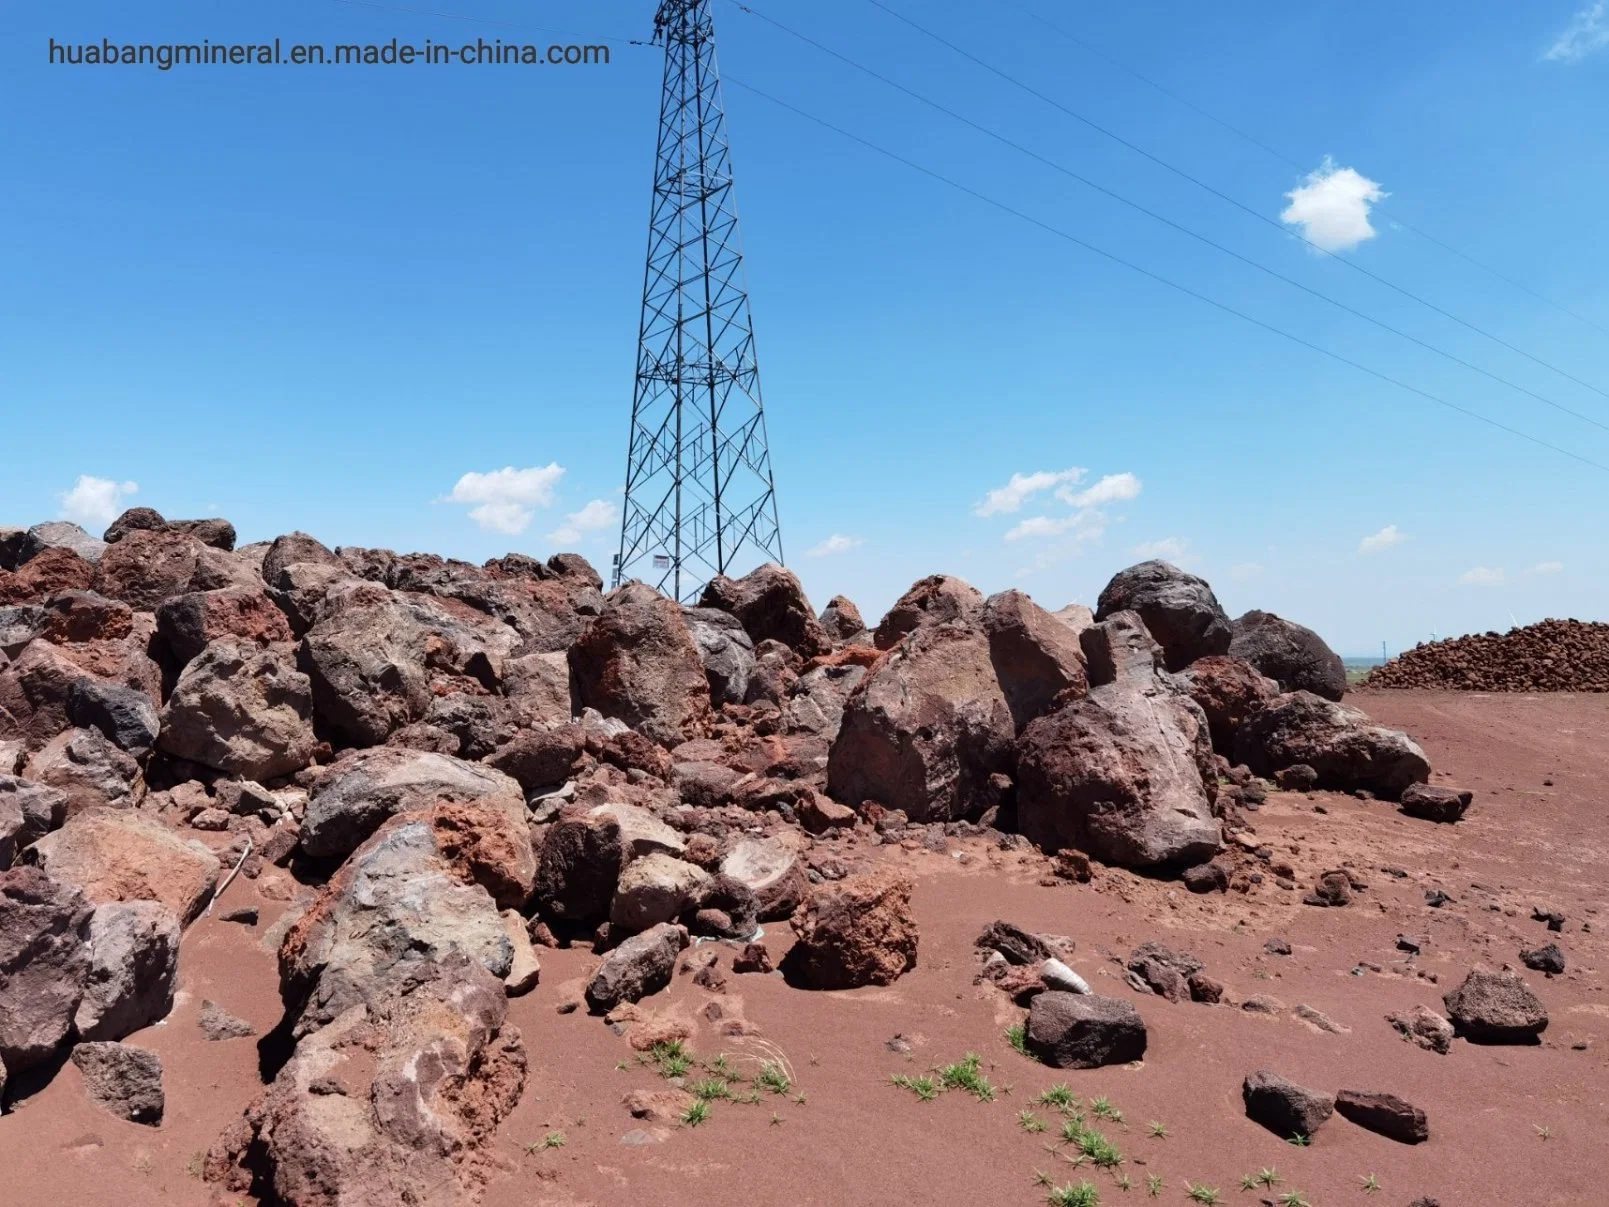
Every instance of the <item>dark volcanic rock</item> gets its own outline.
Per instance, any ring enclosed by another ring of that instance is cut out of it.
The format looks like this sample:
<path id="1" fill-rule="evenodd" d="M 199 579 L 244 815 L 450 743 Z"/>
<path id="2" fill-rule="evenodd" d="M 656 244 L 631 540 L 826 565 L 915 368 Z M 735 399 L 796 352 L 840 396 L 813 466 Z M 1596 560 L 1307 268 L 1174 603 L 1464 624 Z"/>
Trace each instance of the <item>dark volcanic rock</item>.
<path id="1" fill-rule="evenodd" d="M 68 719 L 76 726 L 95 729 L 121 749 L 138 758 L 150 752 L 160 732 L 160 722 L 157 708 L 148 695 L 131 687 L 85 677 L 75 681 L 69 691 L 67 706 Z"/>
<path id="2" fill-rule="evenodd" d="M 1296 1084 L 1270 1071 L 1264 1070 L 1248 1074 L 1243 1084 L 1243 1097 L 1247 1116 L 1287 1141 L 1299 1135 L 1310 1139 L 1331 1116 L 1335 1108 L 1335 1098 Z"/>
<path id="3" fill-rule="evenodd" d="M 155 1126 L 162 1121 L 165 1103 L 162 1080 L 163 1072 L 161 1059 L 155 1052 L 115 1042 L 86 1042 L 75 1045 L 71 1059 L 82 1073 L 87 1097 L 98 1107 L 131 1122 Z"/>
<path id="4" fill-rule="evenodd" d="M 715 704 L 742 704 L 747 698 L 750 680 L 755 668 L 754 642 L 737 617 L 726 611 L 711 607 L 683 608 L 683 614 L 688 630 L 699 650 L 709 684 L 710 697 Z"/>
<path id="5" fill-rule="evenodd" d="M 1236 737 L 1235 760 L 1246 763 L 1256 774 L 1268 776 L 1295 764 L 1307 764 L 1317 773 L 1317 786 L 1342 791 L 1365 789 L 1385 799 L 1397 800 L 1407 788 L 1428 778 L 1430 767 L 1422 749 L 1406 734 L 1374 725 L 1362 711 L 1300 690 L 1274 699 L 1244 723 Z"/>
<path id="6" fill-rule="evenodd" d="M 1434 822 L 1453 823 L 1461 820 L 1472 801 L 1473 792 L 1421 783 L 1410 784 L 1400 795 L 1400 811 L 1409 816 Z"/>
<path id="7" fill-rule="evenodd" d="M 1418 1144 L 1429 1139 L 1428 1121 L 1424 1111 L 1394 1095 L 1387 1093 L 1352 1090 L 1341 1090 L 1335 1098 L 1335 1108 L 1342 1116 L 1364 1128 L 1406 1144 Z"/>
<path id="8" fill-rule="evenodd" d="M 1256 670 L 1252 665 L 1237 657 L 1212 655 L 1197 660 L 1182 674 L 1192 699 L 1200 706 L 1208 721 L 1214 750 L 1228 757 L 1233 755 L 1236 735 L 1243 723 L 1280 694 L 1277 684 Z"/>
<path id="9" fill-rule="evenodd" d="M 1553 942 L 1533 950 L 1521 950 L 1520 955 L 1521 962 L 1529 969 L 1552 975 L 1560 975 L 1565 971 L 1566 963 L 1563 951 Z"/>
<path id="10" fill-rule="evenodd" d="M 564 815 L 548 829 L 539 856 L 534 896 L 539 906 L 552 917 L 575 922 L 592 922 L 607 919 L 625 859 L 621 827 L 613 815 Z"/>
<path id="11" fill-rule="evenodd" d="M 860 611 L 852 601 L 842 595 L 831 598 L 819 618 L 820 622 L 831 640 L 839 644 L 848 644 L 858 641 L 870 645 L 870 638 Z"/>
<path id="12" fill-rule="evenodd" d="M 719 609 L 735 616 L 756 645 L 765 640 L 777 640 L 805 658 L 827 653 L 833 648 L 831 639 L 812 611 L 796 575 L 782 567 L 768 563 L 735 580 L 719 574 L 707 585 L 700 603 L 701 607 Z"/>
<path id="13" fill-rule="evenodd" d="M 1044 1063 L 1057 1068 L 1088 1069 L 1142 1059 L 1146 1050 L 1148 1037 L 1144 1021 L 1130 1002 L 1099 995 L 1049 991 L 1034 996 L 1028 1017 L 1025 1040 L 1028 1050 Z"/>
<path id="14" fill-rule="evenodd" d="M 624 1002 L 635 1002 L 664 988 L 670 983 L 677 957 L 689 942 L 688 930 L 678 925 L 662 923 L 628 939 L 610 952 L 587 986 L 585 993 L 589 1008 L 598 1013 L 605 1013 Z"/>
<path id="15" fill-rule="evenodd" d="M 218 639 L 233 638 L 242 643 L 265 645 L 292 641 L 293 634 L 285 615 L 260 586 L 238 585 L 214 590 L 190 592 L 164 601 L 156 610 L 158 636 L 181 666 L 201 654 L 208 644 Z"/>
<path id="16" fill-rule="evenodd" d="M 1161 560 L 1151 560 L 1128 568 L 1116 574 L 1100 594 L 1094 619 L 1101 622 L 1121 611 L 1135 611 L 1163 650 L 1168 671 L 1179 671 L 1200 657 L 1228 653 L 1232 635 L 1229 620 L 1206 582 Z"/>
<path id="17" fill-rule="evenodd" d="M 1340 701 L 1347 687 L 1343 662 L 1314 631 L 1266 612 L 1252 610 L 1234 621 L 1229 654 L 1245 660 L 1261 673 L 1279 683 L 1281 691 L 1306 690 L 1329 700 Z"/>
<path id="18" fill-rule="evenodd" d="M 1459 986 L 1445 995 L 1443 1000 L 1449 1017 L 1458 1033 L 1476 1043 L 1536 1043 L 1550 1021 L 1542 1002 L 1515 973 L 1475 968 Z"/>

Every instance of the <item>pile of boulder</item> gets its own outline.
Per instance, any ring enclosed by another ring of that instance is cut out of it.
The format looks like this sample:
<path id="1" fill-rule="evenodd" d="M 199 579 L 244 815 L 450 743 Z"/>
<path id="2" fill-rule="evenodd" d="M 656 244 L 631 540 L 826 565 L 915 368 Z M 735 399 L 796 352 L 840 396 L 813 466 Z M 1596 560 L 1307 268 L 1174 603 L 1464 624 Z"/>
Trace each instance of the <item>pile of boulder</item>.
<path id="1" fill-rule="evenodd" d="M 1370 671 L 1362 686 L 1370 688 L 1416 688 L 1492 692 L 1609 692 L 1609 623 L 1559 619 L 1548 619 L 1503 633 L 1472 634 L 1418 645 Z"/>
<path id="2" fill-rule="evenodd" d="M 1312 632 L 1262 612 L 1229 621 L 1205 581 L 1158 561 L 1118 573 L 1094 610 L 1047 611 L 1016 590 L 988 597 L 947 575 L 918 581 L 872 629 L 842 597 L 815 614 L 793 574 L 775 565 L 711 582 L 693 607 L 634 582 L 610 592 L 581 556 L 507 556 L 479 566 L 425 554 L 326 546 L 302 532 L 239 548 L 226 520 L 171 521 L 142 508 L 120 517 L 100 540 L 65 522 L 0 531 L 0 1063 L 11 1072 L 46 1064 L 71 1045 L 114 1044 L 170 1009 L 180 937 L 231 875 L 295 877 L 319 890 L 278 949 L 283 1021 L 263 1050 L 271 1083 L 208 1156 L 209 1177 L 299 1203 L 337 1202 L 348 1178 L 397 1187 L 476 1178 L 484 1140 L 521 1095 L 527 1057 L 504 1000 L 536 984 L 543 944 L 588 942 L 601 957 L 585 1003 L 601 1014 L 664 988 L 680 951 L 699 936 L 747 943 L 763 924 L 787 922 L 794 944 L 779 968 L 792 984 L 817 991 L 890 983 L 918 962 L 911 880 L 831 856 L 846 833 L 888 842 L 1014 830 L 1048 853 L 1167 872 L 1210 864 L 1252 775 L 1395 798 L 1429 776 L 1419 747 L 1340 702 L 1339 662 Z M 1072 1062 L 1093 1042 L 1112 1058 L 1133 1059 L 1145 1042 L 1127 1015 L 1095 1018 L 1066 966 L 1050 967 L 1029 1042 Z M 144 1056 L 114 1059 L 97 1047 L 83 1061 L 150 1073 Z"/>

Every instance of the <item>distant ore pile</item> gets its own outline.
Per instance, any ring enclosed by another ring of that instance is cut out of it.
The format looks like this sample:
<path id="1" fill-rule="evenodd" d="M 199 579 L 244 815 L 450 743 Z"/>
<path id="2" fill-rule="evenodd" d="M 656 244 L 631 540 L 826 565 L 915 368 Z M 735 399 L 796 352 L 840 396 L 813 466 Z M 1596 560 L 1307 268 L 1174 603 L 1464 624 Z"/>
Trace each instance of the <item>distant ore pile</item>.
<path id="1" fill-rule="evenodd" d="M 1417 646 L 1370 672 L 1363 685 L 1370 688 L 1427 688 L 1499 692 L 1609 692 L 1609 624 L 1563 619 L 1549 619 L 1504 633 L 1475 634 Z"/>

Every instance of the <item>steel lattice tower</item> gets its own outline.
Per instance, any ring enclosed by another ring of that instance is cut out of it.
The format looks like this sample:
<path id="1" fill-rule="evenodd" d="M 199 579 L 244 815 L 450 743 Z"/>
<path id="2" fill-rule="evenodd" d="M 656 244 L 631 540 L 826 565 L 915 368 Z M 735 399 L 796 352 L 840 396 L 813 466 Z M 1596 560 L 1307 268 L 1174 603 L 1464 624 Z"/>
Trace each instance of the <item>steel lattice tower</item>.
<path id="1" fill-rule="evenodd" d="M 783 560 L 747 291 L 744 283 L 731 162 L 717 65 L 710 0 L 662 0 L 655 17 L 656 37 L 666 51 L 620 548 L 614 567 L 614 585 L 638 576 L 676 599 L 693 603 L 707 581 L 742 560 Z"/>

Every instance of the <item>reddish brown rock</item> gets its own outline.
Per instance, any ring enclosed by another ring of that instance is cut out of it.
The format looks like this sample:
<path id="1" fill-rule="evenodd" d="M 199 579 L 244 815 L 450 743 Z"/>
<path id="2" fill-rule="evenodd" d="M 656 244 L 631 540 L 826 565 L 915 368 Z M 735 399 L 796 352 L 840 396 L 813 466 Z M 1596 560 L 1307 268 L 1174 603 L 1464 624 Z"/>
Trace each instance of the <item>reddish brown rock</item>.
<path id="1" fill-rule="evenodd" d="M 172 654 L 176 664 L 183 665 L 199 655 L 213 641 L 231 637 L 241 644 L 266 645 L 292 641 L 293 635 L 285 615 L 270 599 L 260 586 L 234 586 L 208 591 L 187 593 L 164 601 L 156 610 L 158 636 Z"/>
<path id="2" fill-rule="evenodd" d="M 1335 1110 L 1352 1122 L 1369 1130 L 1406 1144 L 1418 1144 L 1430 1139 L 1426 1112 L 1393 1094 L 1353 1090 L 1340 1090 L 1335 1099 Z"/>
<path id="3" fill-rule="evenodd" d="M 909 878 L 891 871 L 879 871 L 816 886 L 790 921 L 797 940 L 784 959 L 783 970 L 790 980 L 806 988 L 830 990 L 890 984 L 917 964 L 918 931 L 909 901 L 913 886 Z"/>
<path id="4" fill-rule="evenodd" d="M 1018 823 L 1023 834 L 1049 853 L 1073 847 L 1106 862 L 1132 867 L 1199 863 L 1217 854 L 1223 841 L 1213 809 L 1216 781 L 1205 715 L 1171 678 L 1158 672 L 1158 649 L 1134 613 L 1119 612 L 1082 634 L 1092 673 L 1100 664 L 1113 679 L 1029 726 L 1018 740 Z"/>
<path id="5" fill-rule="evenodd" d="M 54 879 L 78 886 L 93 905 L 117 901 L 155 900 L 163 904 L 185 924 L 195 918 L 208 901 L 221 866 L 218 857 L 199 841 L 183 839 L 159 821 L 133 810 L 92 808 L 69 819 L 63 827 L 39 839 L 32 848 L 39 865 Z"/>
<path id="6" fill-rule="evenodd" d="M 1459 986 L 1444 996 L 1444 1005 L 1457 1033 L 1473 1041 L 1484 1043 L 1536 1043 L 1550 1022 L 1544 1005 L 1519 976 L 1511 972 L 1478 968 L 1471 971 Z"/>
<path id="7" fill-rule="evenodd" d="M 886 651 L 918 628 L 947 623 L 957 623 L 975 627 L 980 620 L 985 600 L 981 593 L 960 579 L 941 574 L 929 576 L 918 581 L 899 599 L 879 623 L 873 635 L 875 648 Z"/>
<path id="8" fill-rule="evenodd" d="M 133 631 L 133 613 L 128 604 L 107 598 L 92 591 L 68 591 L 51 597 L 42 606 L 40 629 L 43 638 L 59 645 L 97 641 L 111 641 L 129 637 Z"/>
<path id="9" fill-rule="evenodd" d="M 1080 697 L 1088 691 L 1085 658 L 1077 634 L 1020 592 L 1012 590 L 989 597 L 981 614 L 981 624 L 988 638 L 991 661 L 1018 732 L 1051 709 L 1053 701 Z"/>
<path id="10" fill-rule="evenodd" d="M 667 748 L 702 734 L 710 721 L 710 694 L 704 666 L 677 604 L 635 581 L 609 594 L 602 613 L 589 622 L 568 653 L 578 703 L 620 720 Z"/>
<path id="11" fill-rule="evenodd" d="M 0 1064 L 13 1074 L 48 1060 L 67 1036 L 84 991 L 90 960 L 90 905 L 76 886 L 49 876 L 36 867 L 17 867 L 0 873 Z"/>
<path id="12" fill-rule="evenodd" d="M 841 727 L 828 756 L 828 790 L 837 800 L 856 804 L 868 800 L 903 811 L 914 821 L 953 820 L 977 813 L 997 802 L 999 791 L 991 777 L 1012 772 L 1014 725 L 990 657 L 988 638 L 976 630 L 950 624 L 924 627 L 869 673 L 846 701 Z"/>
<path id="13" fill-rule="evenodd" d="M 95 575 L 93 565 L 69 549 L 57 547 L 47 549 L 32 558 L 15 571 L 0 570 L 0 605 L 42 603 L 52 596 L 68 591 L 91 589 Z"/>
<path id="14" fill-rule="evenodd" d="M 152 612 L 166 599 L 189 591 L 200 562 L 202 545 L 192 537 L 172 531 L 138 530 L 129 533 L 106 550 L 96 567 L 95 588 L 102 596 L 120 600 L 141 611 Z"/>

